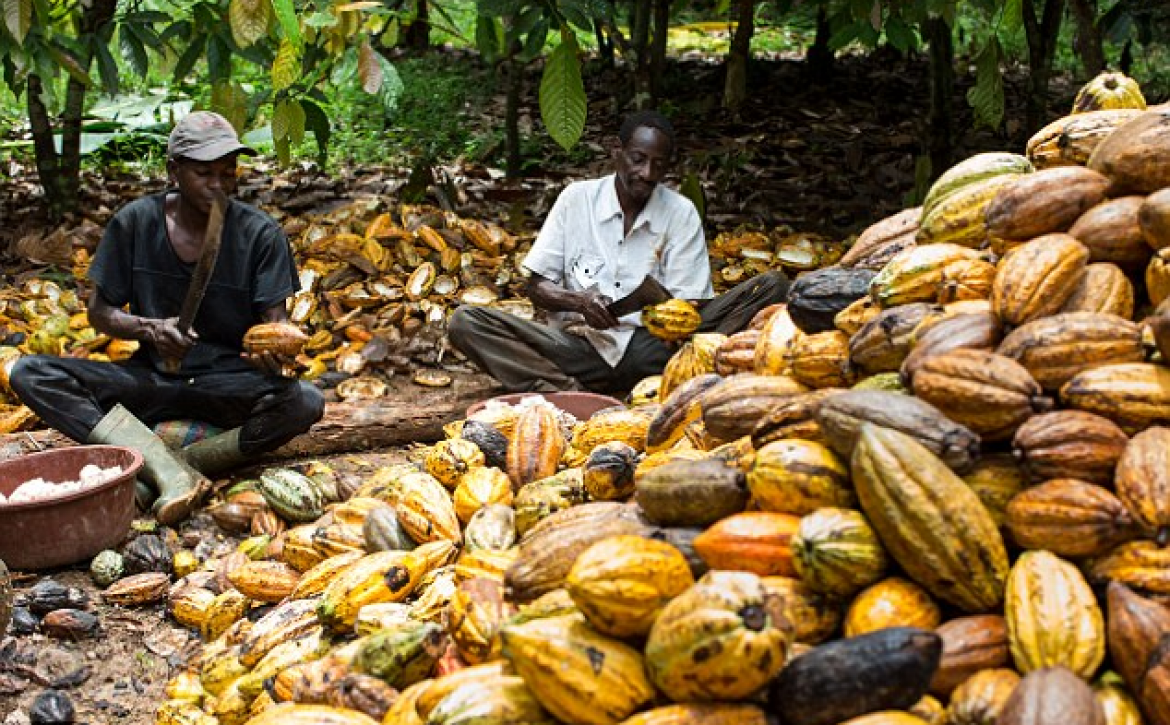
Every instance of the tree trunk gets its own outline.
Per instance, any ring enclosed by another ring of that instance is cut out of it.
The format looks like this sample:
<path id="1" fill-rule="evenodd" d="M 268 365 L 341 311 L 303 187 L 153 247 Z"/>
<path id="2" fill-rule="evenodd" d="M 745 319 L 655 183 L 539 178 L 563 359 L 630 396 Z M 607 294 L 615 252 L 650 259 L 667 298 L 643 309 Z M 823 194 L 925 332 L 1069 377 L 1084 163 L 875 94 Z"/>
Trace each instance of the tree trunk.
<path id="1" fill-rule="evenodd" d="M 754 0 L 736 0 L 735 5 L 737 25 L 730 44 L 726 65 L 726 72 L 723 103 L 724 108 L 736 113 L 747 98 L 747 77 L 751 51 L 751 42 L 754 31 Z"/>
<path id="2" fill-rule="evenodd" d="M 810 79 L 815 82 L 824 82 L 832 75 L 834 62 L 834 54 L 827 44 L 831 37 L 831 28 L 824 5 L 820 5 L 817 12 L 815 38 L 806 55 L 806 59 Z"/>
<path id="3" fill-rule="evenodd" d="M 1105 70 L 1106 62 L 1102 34 L 1097 24 L 1097 0 L 1070 0 L 1070 7 L 1076 26 L 1076 35 L 1073 43 L 1080 58 L 1087 79 L 1094 77 Z"/>
<path id="4" fill-rule="evenodd" d="M 656 107 L 658 100 L 661 96 L 662 84 L 666 69 L 666 56 L 670 18 L 671 0 L 653 0 L 653 39 L 650 53 L 651 83 L 651 107 Z"/>
<path id="5" fill-rule="evenodd" d="M 42 97 L 46 90 L 42 78 L 32 73 L 26 81 L 27 103 L 33 137 L 38 174 L 45 192 L 49 214 L 54 220 L 77 209 L 79 199 L 81 155 L 80 144 L 86 94 L 86 87 L 71 76 L 67 80 L 65 100 L 60 118 L 61 131 L 61 152 L 57 151 L 54 139 L 54 124 Z M 116 0 L 94 0 L 84 6 L 78 29 L 83 34 L 94 34 L 112 20 L 117 6 Z M 87 73 L 92 61 L 92 54 L 88 44 L 80 44 L 80 52 L 74 57 L 78 66 Z"/>
<path id="6" fill-rule="evenodd" d="M 634 79 L 634 95 L 633 102 L 635 109 L 648 109 L 652 101 L 652 72 L 649 49 L 652 0 L 633 0 L 632 8 L 633 14 L 631 22 L 631 43 L 635 58 Z"/>
<path id="7" fill-rule="evenodd" d="M 506 174 L 508 178 L 516 178 L 521 174 L 522 162 L 519 123 L 519 111 L 522 92 L 523 70 L 515 55 L 518 50 L 514 47 L 503 62 L 504 79 L 506 86 L 505 130 Z"/>
<path id="8" fill-rule="evenodd" d="M 924 32 L 929 48 L 930 70 L 930 102 L 929 125 L 925 153 L 930 158 L 931 170 L 930 179 L 936 178 L 951 166 L 955 128 L 953 105 L 954 79 L 954 50 L 952 28 L 943 18 L 932 17 L 924 21 Z"/>
<path id="9" fill-rule="evenodd" d="M 428 0 L 415 0 L 415 17 L 407 28 L 403 38 L 404 46 L 416 52 L 423 53 L 429 49 L 429 41 L 430 29 Z"/>
<path id="10" fill-rule="evenodd" d="M 1035 0 L 1023 0 L 1023 14 L 1029 57 L 1029 91 L 1026 108 L 1026 135 L 1030 135 L 1043 126 L 1047 119 L 1048 88 L 1052 70 L 1052 65 L 1064 8 L 1065 0 L 1043 0 L 1042 15 L 1038 21 L 1036 14 Z"/>

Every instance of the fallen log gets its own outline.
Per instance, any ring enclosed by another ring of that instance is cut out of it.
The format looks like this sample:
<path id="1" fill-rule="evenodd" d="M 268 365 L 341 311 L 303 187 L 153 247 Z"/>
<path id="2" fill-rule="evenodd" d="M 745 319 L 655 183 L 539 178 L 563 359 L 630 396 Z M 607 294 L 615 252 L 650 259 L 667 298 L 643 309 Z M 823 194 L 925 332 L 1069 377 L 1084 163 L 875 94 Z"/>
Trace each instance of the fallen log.
<path id="1" fill-rule="evenodd" d="M 324 416 L 310 430 L 260 458 L 257 462 L 291 459 L 397 447 L 416 442 L 433 442 L 443 437 L 443 425 L 464 416 L 467 406 L 498 393 L 491 380 L 486 379 L 435 391 L 425 391 L 406 399 L 384 399 L 355 402 L 327 402 Z M 0 461 L 42 450 L 76 444 L 53 428 L 0 435 Z"/>

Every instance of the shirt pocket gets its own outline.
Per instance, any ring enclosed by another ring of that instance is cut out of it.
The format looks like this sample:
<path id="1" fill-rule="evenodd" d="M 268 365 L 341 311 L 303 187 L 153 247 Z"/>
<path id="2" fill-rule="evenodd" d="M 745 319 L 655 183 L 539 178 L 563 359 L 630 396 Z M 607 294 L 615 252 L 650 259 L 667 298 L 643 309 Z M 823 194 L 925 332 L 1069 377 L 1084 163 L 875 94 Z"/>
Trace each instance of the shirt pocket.
<path id="1" fill-rule="evenodd" d="M 572 278 L 581 289 L 587 289 L 599 284 L 601 273 L 605 266 L 605 260 L 601 255 L 583 253 L 574 258 L 570 267 L 570 273 Z"/>

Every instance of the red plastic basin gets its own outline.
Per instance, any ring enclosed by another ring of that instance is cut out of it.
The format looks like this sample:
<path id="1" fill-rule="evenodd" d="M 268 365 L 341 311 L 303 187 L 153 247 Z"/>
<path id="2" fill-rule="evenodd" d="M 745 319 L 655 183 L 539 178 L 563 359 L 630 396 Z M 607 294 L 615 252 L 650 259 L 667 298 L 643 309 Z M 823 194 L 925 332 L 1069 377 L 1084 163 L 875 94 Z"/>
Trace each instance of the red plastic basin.
<path id="1" fill-rule="evenodd" d="M 104 468 L 122 466 L 123 475 L 100 485 L 59 498 L 0 505 L 0 556 L 13 570 L 34 570 L 62 566 L 87 560 L 102 550 L 115 547 L 125 538 L 136 512 L 134 497 L 134 478 L 144 462 L 141 455 L 132 449 L 117 446 L 96 445 L 58 448 L 0 462 L 0 492 L 9 497 L 23 482 L 39 477 L 48 482 L 78 480 L 81 469 L 88 463 Z"/>
<path id="2" fill-rule="evenodd" d="M 529 393 L 507 394 L 489 399 L 510 405 L 514 405 L 520 402 L 523 398 L 537 396 L 543 397 L 556 407 L 579 420 L 586 420 L 598 411 L 615 406 L 621 406 L 622 402 L 612 397 L 588 392 L 564 391 L 566 392 Z M 469 417 L 483 408 L 488 401 L 480 401 L 468 407 L 465 415 Z"/>

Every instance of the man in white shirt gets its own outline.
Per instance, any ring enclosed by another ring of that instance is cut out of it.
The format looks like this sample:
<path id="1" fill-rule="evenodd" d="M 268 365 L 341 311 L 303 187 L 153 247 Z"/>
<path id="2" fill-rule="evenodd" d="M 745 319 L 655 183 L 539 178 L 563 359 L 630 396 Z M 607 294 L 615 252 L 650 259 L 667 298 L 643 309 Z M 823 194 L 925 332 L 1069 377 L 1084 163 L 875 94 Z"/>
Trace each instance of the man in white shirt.
<path id="1" fill-rule="evenodd" d="M 570 184 L 559 196 L 522 266 L 530 273 L 527 293 L 535 305 L 548 313 L 549 325 L 533 323 L 488 306 L 462 306 L 450 318 L 448 333 L 451 344 L 511 392 L 544 392 L 585 389 L 613 394 L 627 391 L 644 377 L 660 373 L 676 348 L 650 335 L 641 323 L 640 311 L 616 318 L 607 305 L 632 293 L 649 275 L 677 298 L 693 301 L 700 309 L 703 321 L 699 331 L 731 333 L 743 328 L 761 308 L 785 299 L 789 280 L 779 271 L 758 276 L 715 299 L 702 223 L 693 204 L 685 197 L 661 184 L 675 152 L 674 130 L 668 120 L 654 111 L 634 113 L 624 120 L 614 147 L 615 174 Z"/>

